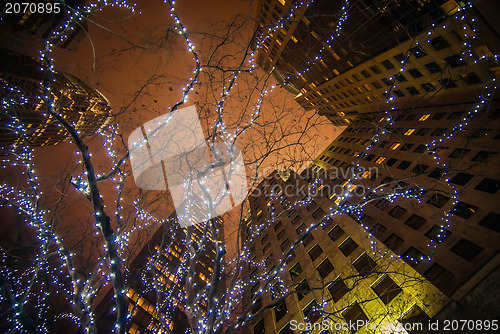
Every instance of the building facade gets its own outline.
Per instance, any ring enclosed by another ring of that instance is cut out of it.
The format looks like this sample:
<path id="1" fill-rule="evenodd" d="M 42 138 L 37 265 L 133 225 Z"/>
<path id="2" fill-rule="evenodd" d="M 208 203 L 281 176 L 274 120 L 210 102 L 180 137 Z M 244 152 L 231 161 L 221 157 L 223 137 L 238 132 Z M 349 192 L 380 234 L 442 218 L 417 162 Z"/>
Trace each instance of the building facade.
<path id="1" fill-rule="evenodd" d="M 481 89 L 498 71 L 495 59 L 500 41 L 496 29 L 483 14 L 486 8 L 492 9 L 496 4 L 486 1 L 487 6 L 478 7 L 454 1 L 423 1 L 401 0 L 387 1 L 365 0 L 350 2 L 315 1 L 302 4 L 296 11 L 291 1 L 271 1 L 263 0 L 260 9 L 260 25 L 257 30 L 255 42 L 257 49 L 256 62 L 265 70 L 274 74 L 280 84 L 296 95 L 296 101 L 307 110 L 314 109 L 338 125 L 346 125 L 361 114 L 377 111 L 382 103 L 391 106 L 393 99 L 398 99 L 398 106 L 412 106 L 430 98 L 454 95 L 454 99 L 463 97 Z M 271 35 L 266 35 L 270 26 Z"/>
<path id="2" fill-rule="evenodd" d="M 380 325 L 394 331 L 427 321 L 446 305 L 448 298 L 426 278 L 405 262 L 382 243 L 374 248 L 373 239 L 369 237 L 360 223 L 348 214 L 329 215 L 335 204 L 336 180 L 313 178 L 320 181 L 310 181 L 306 170 L 302 176 L 289 171 L 286 177 L 279 173 L 274 173 L 261 183 L 250 197 L 251 217 L 247 221 L 247 228 L 242 237 L 248 241 L 249 253 L 247 307 L 251 307 L 251 323 L 246 326 L 245 333 L 299 333 L 308 329 L 315 333 L 355 332 L 364 333 L 380 332 Z M 269 279 L 268 273 L 272 273 L 281 264 L 286 264 L 275 279 Z"/>
<path id="3" fill-rule="evenodd" d="M 437 105 L 411 109 L 393 110 L 388 114 L 368 114 L 357 119 L 312 163 L 311 168 L 315 173 L 332 176 L 340 183 L 348 182 L 349 187 L 355 187 L 346 200 L 357 204 L 363 197 L 371 196 L 371 201 L 358 210 L 356 216 L 368 233 L 389 248 L 427 278 L 444 293 L 457 301 L 467 294 L 467 285 L 472 286 L 486 276 L 498 263 L 498 244 L 500 215 L 496 204 L 499 200 L 500 176 L 498 171 L 499 157 L 500 124 L 499 101 L 494 99 L 482 105 L 475 101 Z M 361 165 L 363 172 L 352 178 L 335 175 L 337 170 L 343 170 Z M 402 193 L 413 189 L 419 201 L 401 196 L 391 196 L 391 193 Z M 357 193 L 356 188 L 364 190 Z M 340 200 L 337 195 L 333 200 Z"/>
<path id="4" fill-rule="evenodd" d="M 26 142 L 32 146 L 56 145 L 62 142 L 71 140 L 69 133 L 48 113 L 47 106 L 43 98 L 44 92 L 43 82 L 45 74 L 41 63 L 30 57 L 5 49 L 0 49 L 0 77 L 2 102 L 2 117 L 0 125 L 0 145 L 4 154 L 14 147 Z M 110 120 L 111 108 L 108 101 L 101 93 L 70 74 L 54 71 L 54 82 L 50 85 L 53 99 L 56 109 L 65 120 L 74 126 L 82 138 L 94 134 Z"/>
<path id="5" fill-rule="evenodd" d="M 206 223 L 202 223 L 183 228 L 178 227 L 175 211 L 169 218 L 152 236 L 128 267 L 126 296 L 129 303 L 128 308 L 130 315 L 130 320 L 127 325 L 127 333 L 185 333 L 190 327 L 187 308 L 191 308 L 191 312 L 207 312 L 206 299 L 201 298 L 198 302 L 191 300 L 195 294 L 205 291 L 212 277 L 217 246 L 212 228 L 206 228 Z M 113 292 L 111 289 L 97 306 L 95 311 L 99 333 L 111 333 L 117 316 L 112 310 L 114 306 L 113 299 Z M 218 238 L 222 237 L 222 221 L 218 219 L 213 219 L 214 228 L 219 231 Z M 193 264 L 188 247 L 193 247 L 198 255 Z"/>

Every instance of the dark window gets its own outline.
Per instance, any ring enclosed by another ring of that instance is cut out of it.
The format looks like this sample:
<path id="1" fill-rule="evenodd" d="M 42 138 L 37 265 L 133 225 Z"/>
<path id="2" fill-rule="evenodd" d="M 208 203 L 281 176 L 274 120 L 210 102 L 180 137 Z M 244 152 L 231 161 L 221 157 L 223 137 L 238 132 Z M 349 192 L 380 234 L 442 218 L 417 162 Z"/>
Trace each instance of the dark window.
<path id="1" fill-rule="evenodd" d="M 426 83 L 422 84 L 421 83 L 422 88 L 427 92 L 431 92 L 437 89 L 429 82 Z"/>
<path id="2" fill-rule="evenodd" d="M 427 134 L 428 133 L 430 129 L 426 128 L 422 128 L 418 130 L 415 134 L 415 135 L 419 136 L 423 136 Z"/>
<path id="3" fill-rule="evenodd" d="M 364 324 L 368 322 L 368 318 L 367 317 L 356 301 L 355 303 L 342 313 L 342 315 L 347 322 L 347 323 L 353 325 L 349 327 L 352 328 L 352 332 L 356 332 L 364 326 Z"/>
<path id="4" fill-rule="evenodd" d="M 318 204 L 314 201 L 313 201 L 307 205 L 306 208 L 309 211 L 311 211 L 317 208 L 318 206 Z"/>
<path id="5" fill-rule="evenodd" d="M 445 58 L 446 63 L 451 67 L 454 68 L 465 65 L 465 63 L 463 60 L 462 56 L 461 56 L 457 54 Z"/>
<path id="6" fill-rule="evenodd" d="M 280 221 L 274 226 L 274 230 L 277 231 L 282 228 L 282 222 Z"/>
<path id="7" fill-rule="evenodd" d="M 426 165 L 420 164 L 416 164 L 411 170 L 412 172 L 418 174 L 422 174 L 427 170 L 428 166 Z"/>
<path id="8" fill-rule="evenodd" d="M 394 68 L 394 65 L 388 60 L 384 60 L 382 63 L 382 64 L 386 69 L 390 69 Z"/>
<path id="9" fill-rule="evenodd" d="M 376 89 L 381 89 L 382 87 L 382 85 L 377 81 L 373 81 L 372 84 Z"/>
<path id="10" fill-rule="evenodd" d="M 399 160 L 392 158 L 388 160 L 386 164 L 388 166 L 392 166 Z"/>
<path id="11" fill-rule="evenodd" d="M 283 251 L 288 250 L 290 248 L 291 244 L 290 240 L 288 238 L 286 239 L 281 243 L 280 248 Z"/>
<path id="12" fill-rule="evenodd" d="M 404 313 L 403 317 L 398 320 L 403 324 L 403 328 L 408 328 L 408 334 L 417 334 L 417 329 L 420 324 L 427 323 L 431 320 L 430 319 L 425 312 L 422 311 L 417 305 L 413 305 L 410 310 Z M 415 331 L 410 329 L 415 328 Z"/>
<path id="13" fill-rule="evenodd" d="M 466 219 L 470 218 L 478 209 L 478 207 L 462 202 L 459 202 L 454 208 L 450 210 L 450 214 L 451 212 L 452 214 L 463 218 Z"/>
<path id="14" fill-rule="evenodd" d="M 388 86 L 392 86 L 393 83 L 394 82 L 386 78 L 382 78 L 383 79 L 381 79 L 383 83 L 384 81 L 384 84 Z"/>
<path id="15" fill-rule="evenodd" d="M 263 248 L 263 253 L 266 254 L 270 249 L 270 243 L 266 244 Z"/>
<path id="16" fill-rule="evenodd" d="M 374 222 L 373 218 L 368 215 L 364 215 L 359 218 L 359 222 L 361 222 L 361 225 L 364 226 L 373 226 L 375 222 Z"/>
<path id="17" fill-rule="evenodd" d="M 412 95 L 417 95 L 419 94 L 418 90 L 414 87 L 412 86 L 408 86 L 410 87 L 406 87 L 406 90 Z"/>
<path id="18" fill-rule="evenodd" d="M 397 219 L 401 219 L 407 212 L 407 210 L 397 205 L 389 212 L 390 213 L 388 214 Z"/>
<path id="19" fill-rule="evenodd" d="M 328 233 L 328 235 L 332 241 L 336 241 L 337 240 L 343 235 L 344 231 L 337 225 Z"/>
<path id="20" fill-rule="evenodd" d="M 306 228 L 305 224 L 302 223 L 296 230 L 296 231 L 299 236 L 303 234 L 306 231 L 307 227 Z"/>
<path id="21" fill-rule="evenodd" d="M 483 218 L 478 224 L 494 231 L 498 233 L 500 233 L 500 214 L 494 213 L 495 212 L 491 212 Z"/>
<path id="22" fill-rule="evenodd" d="M 316 309 L 317 304 L 315 300 L 314 300 L 306 306 L 303 310 L 304 319 L 308 319 L 309 323 L 315 323 L 321 316 L 321 311 Z"/>
<path id="23" fill-rule="evenodd" d="M 405 170 L 406 169 L 411 165 L 411 162 L 407 161 L 403 161 L 396 167 L 399 169 Z"/>
<path id="24" fill-rule="evenodd" d="M 289 270 L 289 273 L 292 280 L 293 280 L 297 277 L 302 273 L 302 269 L 299 263 L 294 264 Z"/>
<path id="25" fill-rule="evenodd" d="M 294 334 L 294 333 L 290 326 L 290 323 L 288 323 L 277 333 L 280 334 Z"/>
<path id="26" fill-rule="evenodd" d="M 253 327 L 253 333 L 256 334 L 265 334 L 265 328 L 264 319 L 260 319 Z"/>
<path id="27" fill-rule="evenodd" d="M 430 73 L 436 73 L 441 72 L 441 67 L 435 62 L 431 62 L 427 64 L 425 64 L 425 66 Z"/>
<path id="28" fill-rule="evenodd" d="M 420 145 L 413 151 L 416 153 L 422 153 L 426 151 L 427 151 L 427 146 L 425 145 Z"/>
<path id="29" fill-rule="evenodd" d="M 403 255 L 403 259 L 404 261 L 412 266 L 414 266 L 418 265 L 421 261 L 425 260 L 424 254 L 419 251 L 415 248 L 414 247 L 410 247 Z"/>
<path id="30" fill-rule="evenodd" d="M 312 260 L 313 261 L 317 259 L 323 252 L 322 248 L 317 244 L 312 248 L 310 249 L 308 253 Z"/>
<path id="31" fill-rule="evenodd" d="M 438 225 L 434 225 L 430 230 L 425 233 L 425 236 L 437 243 L 442 243 L 450 234 L 451 236 L 451 232 Z"/>
<path id="32" fill-rule="evenodd" d="M 386 141 L 382 141 L 379 145 L 381 148 L 385 148 L 385 146 L 390 142 Z"/>
<path id="33" fill-rule="evenodd" d="M 394 89 L 393 92 L 396 96 L 400 97 L 404 97 L 405 95 L 402 91 L 398 89 Z"/>
<path id="34" fill-rule="evenodd" d="M 480 162 L 486 162 L 490 161 L 492 157 L 493 157 L 498 153 L 494 152 L 485 151 L 481 151 L 475 155 L 471 160 L 473 161 Z"/>
<path id="35" fill-rule="evenodd" d="M 281 240 L 286 234 L 285 230 L 282 230 L 277 236 L 278 240 Z"/>
<path id="36" fill-rule="evenodd" d="M 468 85 L 482 83 L 482 81 L 481 79 L 476 73 L 472 72 L 470 73 L 469 73 L 462 78 L 464 78 L 464 82 Z"/>
<path id="37" fill-rule="evenodd" d="M 394 78 L 399 82 L 403 82 L 407 81 L 406 77 L 402 74 L 400 73 L 396 73 L 398 74 L 394 75 Z"/>
<path id="38" fill-rule="evenodd" d="M 467 184 L 474 176 L 470 174 L 464 173 L 459 173 L 451 179 L 450 182 L 463 186 Z"/>
<path id="39" fill-rule="evenodd" d="M 428 270 L 424 272 L 424 275 L 429 278 L 429 280 L 439 288 L 444 289 L 448 286 L 450 281 L 453 278 L 453 274 L 452 274 L 440 265 L 436 263 L 435 262 Z"/>
<path id="40" fill-rule="evenodd" d="M 367 78 L 371 77 L 371 74 L 366 70 L 362 70 L 361 73 L 365 78 Z"/>
<path id="41" fill-rule="evenodd" d="M 414 214 L 404 223 L 407 225 L 413 229 L 416 230 L 418 230 L 426 221 L 427 220 L 423 218 L 415 214 Z"/>
<path id="42" fill-rule="evenodd" d="M 314 241 L 314 238 L 312 234 L 310 232 L 302 241 L 303 246 L 306 247 Z"/>
<path id="43" fill-rule="evenodd" d="M 388 246 L 387 247 L 394 251 L 396 251 L 404 242 L 404 240 L 395 234 L 391 234 L 385 241 L 384 243 Z"/>
<path id="44" fill-rule="evenodd" d="M 372 231 L 371 231 L 374 236 L 378 238 L 384 234 L 387 230 L 387 228 L 381 224 L 379 223 L 378 223 L 373 227 Z"/>
<path id="45" fill-rule="evenodd" d="M 313 218 L 317 220 L 324 217 L 325 213 L 323 209 L 321 207 L 319 208 L 312 214 Z"/>
<path id="46" fill-rule="evenodd" d="M 410 49 L 410 50 L 416 58 L 421 58 L 427 55 L 425 51 L 418 45 L 414 47 Z"/>
<path id="47" fill-rule="evenodd" d="M 300 216 L 296 215 L 298 216 L 294 217 L 292 221 L 291 221 L 294 226 L 298 223 L 299 223 L 301 219 L 300 220 Z"/>
<path id="48" fill-rule="evenodd" d="M 462 239 L 454 245 L 450 250 L 461 257 L 468 261 L 472 261 L 483 249 L 483 248 L 465 239 Z"/>
<path id="49" fill-rule="evenodd" d="M 350 255 L 358 246 L 349 236 L 346 240 L 339 245 L 339 248 L 341 251 L 346 257 Z"/>
<path id="50" fill-rule="evenodd" d="M 436 193 L 435 193 L 428 199 L 427 204 L 433 205 L 434 206 L 438 208 L 440 208 L 446 204 L 450 198 L 446 196 Z"/>
<path id="51" fill-rule="evenodd" d="M 431 136 L 441 136 L 445 134 L 447 129 L 445 128 L 437 128 L 439 129 L 435 129 L 431 134 Z"/>
<path id="52" fill-rule="evenodd" d="M 456 119 L 460 118 L 463 113 L 462 111 L 456 111 L 458 112 L 453 112 L 453 113 L 449 115 L 447 119 Z"/>
<path id="53" fill-rule="evenodd" d="M 397 54 L 396 56 L 393 57 L 400 63 L 403 63 L 404 62 L 406 58 L 404 54 L 400 53 L 401 54 Z"/>
<path id="54" fill-rule="evenodd" d="M 259 290 L 260 284 L 259 282 L 255 283 L 251 288 L 251 294 L 254 295 L 255 295 L 258 290 Z"/>
<path id="55" fill-rule="evenodd" d="M 445 89 L 457 87 L 457 86 L 452 79 L 448 78 L 443 79 L 439 80 L 440 83 Z"/>
<path id="56" fill-rule="evenodd" d="M 411 76 L 415 78 L 421 78 L 419 77 L 423 76 L 422 72 L 421 72 L 415 68 L 411 68 L 413 69 L 408 70 L 408 74 L 409 72 Z"/>
<path id="57" fill-rule="evenodd" d="M 448 156 L 451 158 L 458 159 L 462 157 L 467 154 L 467 153 L 471 151 L 467 149 L 463 149 L 457 148 Z"/>
<path id="58" fill-rule="evenodd" d="M 381 210 L 384 211 L 392 207 L 390 202 L 389 201 L 385 199 L 381 199 L 375 204 L 375 208 L 376 207 Z M 382 184 L 385 184 L 385 178 L 384 181 L 383 180 Z"/>
<path id="59" fill-rule="evenodd" d="M 429 42 L 434 49 L 438 51 L 439 50 L 441 50 L 450 46 L 448 42 L 441 36 L 437 36 L 429 41 Z"/>
<path id="60" fill-rule="evenodd" d="M 376 263 L 365 253 L 364 253 L 352 264 L 355 268 L 362 276 L 366 276 L 370 274 L 376 266 Z"/>
<path id="61" fill-rule="evenodd" d="M 349 293 L 349 289 L 344 282 L 339 276 L 335 281 L 334 281 L 327 287 L 331 295 L 334 302 L 336 302 L 340 300 L 348 291 Z"/>
<path id="62" fill-rule="evenodd" d="M 411 144 L 407 143 L 403 145 L 401 149 L 401 151 L 409 151 L 414 145 L 415 144 Z"/>
<path id="63" fill-rule="evenodd" d="M 262 299 L 260 298 L 258 298 L 252 308 L 252 313 L 254 314 L 258 312 L 262 307 Z"/>
<path id="64" fill-rule="evenodd" d="M 296 286 L 295 290 L 296 290 L 299 301 L 303 299 L 311 290 L 306 279 L 303 280 L 303 281 Z"/>
<path id="65" fill-rule="evenodd" d="M 285 301 L 284 299 L 280 304 L 274 307 L 274 312 L 276 320 L 276 322 L 277 322 L 286 315 L 288 311 L 287 308 Z"/>
<path id="66" fill-rule="evenodd" d="M 399 294 L 402 290 L 387 274 L 384 278 L 377 283 L 372 288 L 382 301 L 387 304 Z"/>
<path id="67" fill-rule="evenodd" d="M 324 278 L 328 276 L 334 269 L 333 265 L 331 263 L 328 258 L 327 258 L 316 268 L 322 278 Z"/>
<path id="68" fill-rule="evenodd" d="M 375 65 L 373 66 L 371 66 L 370 69 L 376 74 L 382 73 L 381 72 L 381 70 Z"/>

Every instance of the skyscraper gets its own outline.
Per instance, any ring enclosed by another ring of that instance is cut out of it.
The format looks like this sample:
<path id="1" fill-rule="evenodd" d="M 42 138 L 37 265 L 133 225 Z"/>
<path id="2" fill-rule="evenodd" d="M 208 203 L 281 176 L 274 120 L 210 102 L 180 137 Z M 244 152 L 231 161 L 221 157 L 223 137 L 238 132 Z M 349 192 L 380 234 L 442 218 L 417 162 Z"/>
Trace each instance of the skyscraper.
<path id="1" fill-rule="evenodd" d="M 500 175 L 498 171 L 499 157 L 500 122 L 499 103 L 496 99 L 478 108 L 477 101 L 460 104 L 448 104 L 409 110 L 394 110 L 388 115 L 367 114 L 354 121 L 311 165 L 311 170 L 341 184 L 347 181 L 354 191 L 347 200 L 354 204 L 364 196 L 372 196 L 373 200 L 366 204 L 356 216 L 369 234 L 388 247 L 419 272 L 427 277 L 447 295 L 458 297 L 460 287 L 463 298 L 465 284 L 474 284 L 474 275 L 487 276 L 487 268 L 498 262 L 498 239 L 500 215 L 497 207 L 500 184 Z M 355 168 L 360 165 L 365 173 L 351 179 L 335 172 Z M 400 193 L 412 188 L 418 192 L 421 203 L 403 196 L 393 197 L 390 193 Z M 365 190 L 369 188 L 372 193 L 356 193 L 355 187 Z M 382 125 L 389 117 L 393 119 L 387 128 Z M 339 196 L 333 196 L 332 204 L 339 200 Z"/>
<path id="2" fill-rule="evenodd" d="M 267 71 L 274 73 L 279 83 L 296 95 L 296 101 L 306 109 L 317 109 L 320 114 L 328 117 L 334 124 L 345 125 L 361 114 L 377 111 L 384 102 L 390 107 L 396 98 L 399 107 L 416 105 L 431 98 L 443 98 L 448 97 L 448 101 L 466 98 L 475 95 L 497 70 L 495 59 L 500 41 L 494 27 L 476 7 L 456 1 L 419 1 L 405 0 L 383 1 L 362 0 L 354 2 L 313 1 L 309 6 L 303 4 L 294 11 L 291 1 L 262 1 L 259 28 L 255 42 L 258 46 L 257 63 Z M 269 26 L 272 34 L 265 38 Z M 294 15 L 288 16 L 291 11 Z"/>
<path id="3" fill-rule="evenodd" d="M 327 179 L 320 182 L 308 182 L 306 174 L 311 170 L 306 170 L 303 177 L 290 171 L 285 179 L 278 173 L 274 172 L 259 185 L 250 197 L 251 217 L 247 222 L 248 228 L 242 236 L 249 241 L 248 289 L 245 307 L 251 308 L 252 315 L 250 323 L 244 331 L 248 333 L 287 333 L 302 332 L 306 330 L 338 332 L 362 329 L 366 326 L 384 326 L 393 331 L 433 317 L 448 301 L 445 295 L 384 245 L 377 246 L 378 252 L 374 252 L 372 241 L 363 231 L 362 225 L 346 214 L 329 217 L 332 202 L 329 198 L 329 193 L 335 194 L 335 183 Z M 287 264 L 274 279 L 269 279 L 266 273 L 271 273 L 283 263 Z"/>
<path id="4" fill-rule="evenodd" d="M 48 113 L 47 106 L 43 98 L 44 90 L 43 84 L 45 72 L 41 63 L 30 57 L 5 49 L 0 49 L 0 72 L 2 104 L 2 115 L 0 127 L 0 145 L 4 152 L 15 146 L 27 141 L 32 146 L 56 145 L 71 138 L 68 132 Z M 50 85 L 57 112 L 78 131 L 82 138 L 95 133 L 109 121 L 111 109 L 109 102 L 101 93 L 70 74 L 54 71 L 54 82 Z"/>
<path id="5" fill-rule="evenodd" d="M 207 307 L 205 299 L 201 298 L 196 302 L 188 298 L 195 299 L 193 295 L 208 290 L 207 285 L 212 277 L 217 248 L 216 240 L 222 237 L 222 222 L 220 218 L 211 221 L 218 232 L 217 238 L 213 235 L 212 228 L 206 228 L 206 222 L 182 228 L 178 225 L 175 211 L 165 223 L 161 225 L 131 263 L 129 267 L 126 295 L 129 303 L 130 320 L 127 326 L 127 333 L 185 333 L 190 326 L 188 318 L 192 312 L 206 313 Z M 111 289 L 96 308 L 96 323 L 100 333 L 108 333 L 112 331 L 117 316 L 113 312 L 113 292 Z M 197 255 L 196 262 L 192 263 L 188 247 L 193 247 Z M 195 304 L 197 309 L 190 309 Z"/>

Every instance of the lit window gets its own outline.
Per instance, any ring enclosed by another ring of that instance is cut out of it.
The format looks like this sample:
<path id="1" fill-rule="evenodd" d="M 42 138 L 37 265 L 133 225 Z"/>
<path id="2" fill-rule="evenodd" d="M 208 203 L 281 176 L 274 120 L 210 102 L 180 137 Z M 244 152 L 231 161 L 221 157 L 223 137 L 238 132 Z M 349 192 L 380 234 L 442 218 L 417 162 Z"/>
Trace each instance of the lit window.
<path id="1" fill-rule="evenodd" d="M 386 157 L 379 157 L 375 162 L 375 163 L 380 164 L 386 160 Z"/>
<path id="2" fill-rule="evenodd" d="M 391 150 L 395 150 L 402 144 L 400 143 L 395 143 L 393 144 L 389 147 Z"/>
<path id="3" fill-rule="evenodd" d="M 418 121 L 422 121 L 420 122 L 427 120 L 430 116 L 430 114 L 426 114 L 422 116 L 421 116 Z"/>
<path id="4" fill-rule="evenodd" d="M 415 130 L 414 128 L 411 128 L 407 130 L 404 134 L 404 135 L 408 136 L 412 134 Z"/>

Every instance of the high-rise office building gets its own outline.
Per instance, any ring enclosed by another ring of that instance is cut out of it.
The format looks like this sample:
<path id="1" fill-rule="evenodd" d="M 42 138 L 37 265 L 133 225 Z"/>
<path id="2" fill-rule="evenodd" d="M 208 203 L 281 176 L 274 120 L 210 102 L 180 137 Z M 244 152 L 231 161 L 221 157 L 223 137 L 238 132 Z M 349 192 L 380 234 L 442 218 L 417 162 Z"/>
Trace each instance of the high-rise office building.
<path id="1" fill-rule="evenodd" d="M 64 141 L 71 140 L 69 133 L 49 113 L 43 97 L 44 93 L 43 85 L 45 72 L 41 63 L 30 57 L 5 49 L 0 49 L 0 77 L 2 104 L 2 116 L 0 126 L 0 145 L 4 152 L 11 149 L 12 145 L 16 146 L 26 141 L 32 146 L 56 145 Z M 56 110 L 68 122 L 73 125 L 82 138 L 94 134 L 110 120 L 111 108 L 107 99 L 97 90 L 89 86 L 74 76 L 54 70 L 54 82 L 50 84 L 52 95 Z"/>
<path id="2" fill-rule="evenodd" d="M 217 246 L 215 240 L 222 237 L 221 220 L 217 219 L 211 221 L 218 233 L 217 238 L 212 234 L 212 228 L 205 228 L 207 223 L 201 223 L 184 228 L 180 228 L 176 222 L 177 217 L 175 212 L 169 217 L 168 222 L 159 227 L 147 243 L 129 265 L 126 296 L 129 303 L 130 320 L 127 325 L 127 333 L 185 333 L 190 327 L 186 307 L 195 303 L 199 309 L 191 309 L 190 312 L 206 312 L 207 307 L 205 299 L 201 298 L 196 303 L 194 294 L 207 290 L 207 285 L 212 277 Z M 111 289 L 97 307 L 95 311 L 99 333 L 111 333 L 117 316 L 112 310 L 114 306 L 113 299 L 113 292 Z M 198 257 L 194 264 L 187 247 L 193 247 Z M 187 302 L 186 298 L 194 298 Z M 188 283 L 187 277 L 191 277 Z"/>
<path id="3" fill-rule="evenodd" d="M 339 184 L 348 183 L 354 192 L 347 200 L 354 204 L 364 196 L 372 196 L 373 200 L 366 204 L 357 216 L 369 234 L 388 247 L 450 297 L 460 300 L 467 292 L 467 284 L 471 287 L 488 275 L 488 271 L 498 265 L 498 245 L 500 213 L 497 207 L 500 184 L 499 162 L 500 118 L 499 100 L 494 99 L 481 106 L 475 100 L 468 103 L 453 103 L 412 109 L 392 110 L 389 115 L 369 114 L 356 119 L 311 165 L 311 170 L 318 174 L 331 175 Z M 360 165 L 364 170 L 355 181 L 331 171 L 340 171 L 355 168 Z M 390 193 L 400 193 L 412 188 L 417 191 L 421 202 L 401 196 L 393 198 Z M 361 192 L 356 196 L 356 186 L 363 190 L 370 189 L 371 195 Z M 332 195 L 332 204 L 339 200 L 339 196 Z"/>
<path id="4" fill-rule="evenodd" d="M 298 333 L 308 329 L 315 333 L 358 331 L 362 333 L 374 332 L 377 326 L 384 326 L 386 331 L 397 331 L 435 316 L 440 309 L 448 302 L 448 298 L 425 278 L 383 244 L 376 246 L 378 251 L 374 251 L 373 240 L 369 238 L 360 224 L 347 214 L 330 217 L 329 212 L 334 203 L 327 194 L 335 194 L 336 183 L 328 179 L 309 183 L 306 174 L 311 171 L 306 169 L 304 177 L 289 171 L 288 176 L 274 172 L 262 182 L 250 196 L 251 215 L 247 222 L 247 229 L 242 235 L 248 242 L 247 247 L 250 251 L 248 269 L 249 282 L 245 307 L 250 307 L 253 315 L 245 329 L 245 333 Z M 271 280 L 266 277 L 281 263 L 286 263 L 285 269 Z"/>
<path id="5" fill-rule="evenodd" d="M 449 96 L 448 101 L 472 96 L 498 71 L 495 59 L 500 41 L 492 22 L 484 16 L 484 9 L 455 1 L 423 1 L 401 0 L 388 1 L 366 0 L 351 2 L 315 1 L 301 4 L 296 10 L 291 1 L 273 1 L 265 0 L 261 2 L 258 31 L 254 43 L 259 46 L 256 62 L 267 71 L 274 73 L 279 83 L 296 95 L 296 101 L 307 110 L 314 109 L 326 116 L 335 124 L 346 125 L 361 114 L 379 110 L 381 104 L 397 99 L 399 107 L 416 105 L 430 98 Z M 267 36 L 269 26 L 273 34 Z M 495 6 L 491 2 L 485 1 L 488 5 Z"/>

